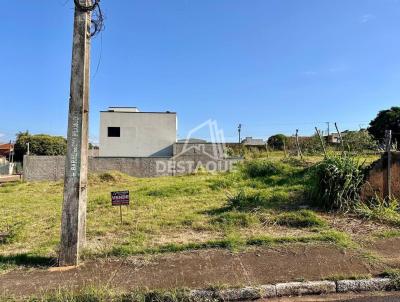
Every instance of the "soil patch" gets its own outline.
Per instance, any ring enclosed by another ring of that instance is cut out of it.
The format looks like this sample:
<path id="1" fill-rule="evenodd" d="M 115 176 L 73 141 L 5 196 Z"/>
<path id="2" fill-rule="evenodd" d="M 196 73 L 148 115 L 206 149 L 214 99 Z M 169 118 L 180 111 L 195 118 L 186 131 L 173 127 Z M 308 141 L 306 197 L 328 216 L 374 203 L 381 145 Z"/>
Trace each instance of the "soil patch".
<path id="1" fill-rule="evenodd" d="M 124 290 L 132 290 L 136 288 L 164 289 L 173 288 L 201 288 L 218 285 L 236 286 L 265 284 L 290 281 L 309 280 L 318 280 L 337 275 L 373 274 L 378 272 L 353 251 L 344 250 L 331 245 L 298 245 L 282 246 L 274 248 L 255 248 L 233 253 L 226 250 L 218 249 L 186 252 L 152 256 L 131 257 L 122 259 L 108 259 L 89 261 L 77 268 L 57 271 L 52 270 L 22 269 L 0 275 L 0 293 L 23 295 L 29 295 L 62 287 L 71 288 L 77 288 L 85 286 L 107 286 Z"/>
<path id="2" fill-rule="evenodd" d="M 386 263 L 394 267 L 400 267 L 400 237 L 395 237 L 397 238 L 389 238 L 381 239 L 374 241 L 375 242 L 369 244 L 368 249 L 372 250 L 375 253 L 384 259 L 385 263 Z"/>
<path id="3" fill-rule="evenodd" d="M 387 225 L 379 223 L 374 221 L 366 220 L 360 218 L 354 215 L 348 214 L 320 214 L 329 222 L 329 226 L 340 231 L 345 232 L 353 238 L 357 240 L 361 240 L 370 235 L 377 232 L 382 232 L 393 229 Z"/>

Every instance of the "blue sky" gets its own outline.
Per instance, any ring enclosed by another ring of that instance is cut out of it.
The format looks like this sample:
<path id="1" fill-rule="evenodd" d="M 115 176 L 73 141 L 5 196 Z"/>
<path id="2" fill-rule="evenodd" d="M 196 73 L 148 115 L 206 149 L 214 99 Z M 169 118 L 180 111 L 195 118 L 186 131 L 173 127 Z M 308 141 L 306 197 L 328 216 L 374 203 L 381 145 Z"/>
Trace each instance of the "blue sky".
<path id="1" fill-rule="evenodd" d="M 185 137 L 189 130 L 208 119 L 216 119 L 227 140 L 236 140 L 237 123 L 243 123 L 242 135 L 265 138 L 275 133 L 292 134 L 298 127 L 301 134 L 312 134 L 315 125 L 325 130 L 327 121 L 338 122 L 342 129 L 355 129 L 366 126 L 378 111 L 400 103 L 400 1 L 395 0 L 150 0 L 101 0 L 102 8 L 106 17 L 106 30 L 92 42 L 92 59 L 90 123 L 90 137 L 94 141 L 98 140 L 99 111 L 111 106 L 137 106 L 143 111 L 178 111 L 180 138 Z M 2 43 L 0 49 L 0 141 L 10 140 L 17 131 L 28 130 L 33 133 L 46 133 L 66 136 L 72 36 L 73 0 L 31 0 L 22 2 L 2 1 L 0 13 Z"/>

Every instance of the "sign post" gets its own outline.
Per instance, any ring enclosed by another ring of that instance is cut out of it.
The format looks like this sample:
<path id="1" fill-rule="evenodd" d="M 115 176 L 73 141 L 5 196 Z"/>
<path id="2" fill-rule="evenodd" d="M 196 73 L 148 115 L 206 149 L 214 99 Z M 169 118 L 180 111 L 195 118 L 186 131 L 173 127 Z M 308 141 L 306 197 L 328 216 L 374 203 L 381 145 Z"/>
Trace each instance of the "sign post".
<path id="1" fill-rule="evenodd" d="M 129 195 L 129 191 L 119 191 L 115 192 L 111 192 L 111 198 L 112 206 L 119 206 L 120 208 L 120 220 L 121 224 L 123 223 L 122 216 L 122 205 L 124 205 L 128 206 L 130 201 Z"/>

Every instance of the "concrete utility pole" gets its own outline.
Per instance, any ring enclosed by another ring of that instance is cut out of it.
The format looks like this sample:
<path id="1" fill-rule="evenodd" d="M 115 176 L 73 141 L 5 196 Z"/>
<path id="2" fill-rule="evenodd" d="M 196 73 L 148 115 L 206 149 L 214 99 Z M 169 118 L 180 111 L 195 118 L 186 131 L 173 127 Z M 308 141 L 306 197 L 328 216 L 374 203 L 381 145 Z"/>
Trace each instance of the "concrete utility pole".
<path id="1" fill-rule="evenodd" d="M 79 261 L 79 253 L 81 249 L 85 245 L 86 235 L 87 181 L 88 157 L 88 132 L 89 90 L 90 48 L 90 39 L 91 13 L 76 6 L 75 9 L 72 59 L 70 92 L 67 143 L 67 152 L 65 170 L 63 207 L 62 214 L 61 241 L 59 259 L 59 266 L 65 266 L 78 265 Z M 93 4 L 91 0 L 77 0 L 82 7 L 88 7 Z"/>
<path id="2" fill-rule="evenodd" d="M 238 139 L 240 141 L 238 141 L 240 145 L 241 141 L 241 129 L 242 125 L 240 123 L 238 126 Z"/>
<path id="3" fill-rule="evenodd" d="M 391 156 L 392 138 L 392 130 L 386 130 L 385 133 L 386 143 L 387 163 L 387 173 L 386 178 L 387 176 L 386 184 L 387 182 L 387 188 L 386 192 L 387 198 L 391 199 L 392 197 L 392 183 L 391 170 L 392 160 Z"/>

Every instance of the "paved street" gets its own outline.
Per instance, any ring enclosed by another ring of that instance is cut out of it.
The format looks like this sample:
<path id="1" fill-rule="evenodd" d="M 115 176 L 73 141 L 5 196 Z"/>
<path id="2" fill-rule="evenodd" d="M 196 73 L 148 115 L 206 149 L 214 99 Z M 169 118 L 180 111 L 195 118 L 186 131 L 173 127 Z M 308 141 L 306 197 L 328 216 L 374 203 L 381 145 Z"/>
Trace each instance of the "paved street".
<path id="1" fill-rule="evenodd" d="M 400 292 L 376 292 L 374 293 L 365 293 L 359 294 L 355 293 L 341 294 L 337 294 L 326 296 L 314 296 L 292 297 L 286 297 L 273 299 L 267 301 L 272 302 L 400 302 Z"/>
<path id="2" fill-rule="evenodd" d="M 395 296 L 389 295 L 391 296 L 371 297 L 364 297 L 353 299 L 339 300 L 337 301 L 350 302 L 396 302 L 400 301 L 400 294 L 399 294 Z"/>

